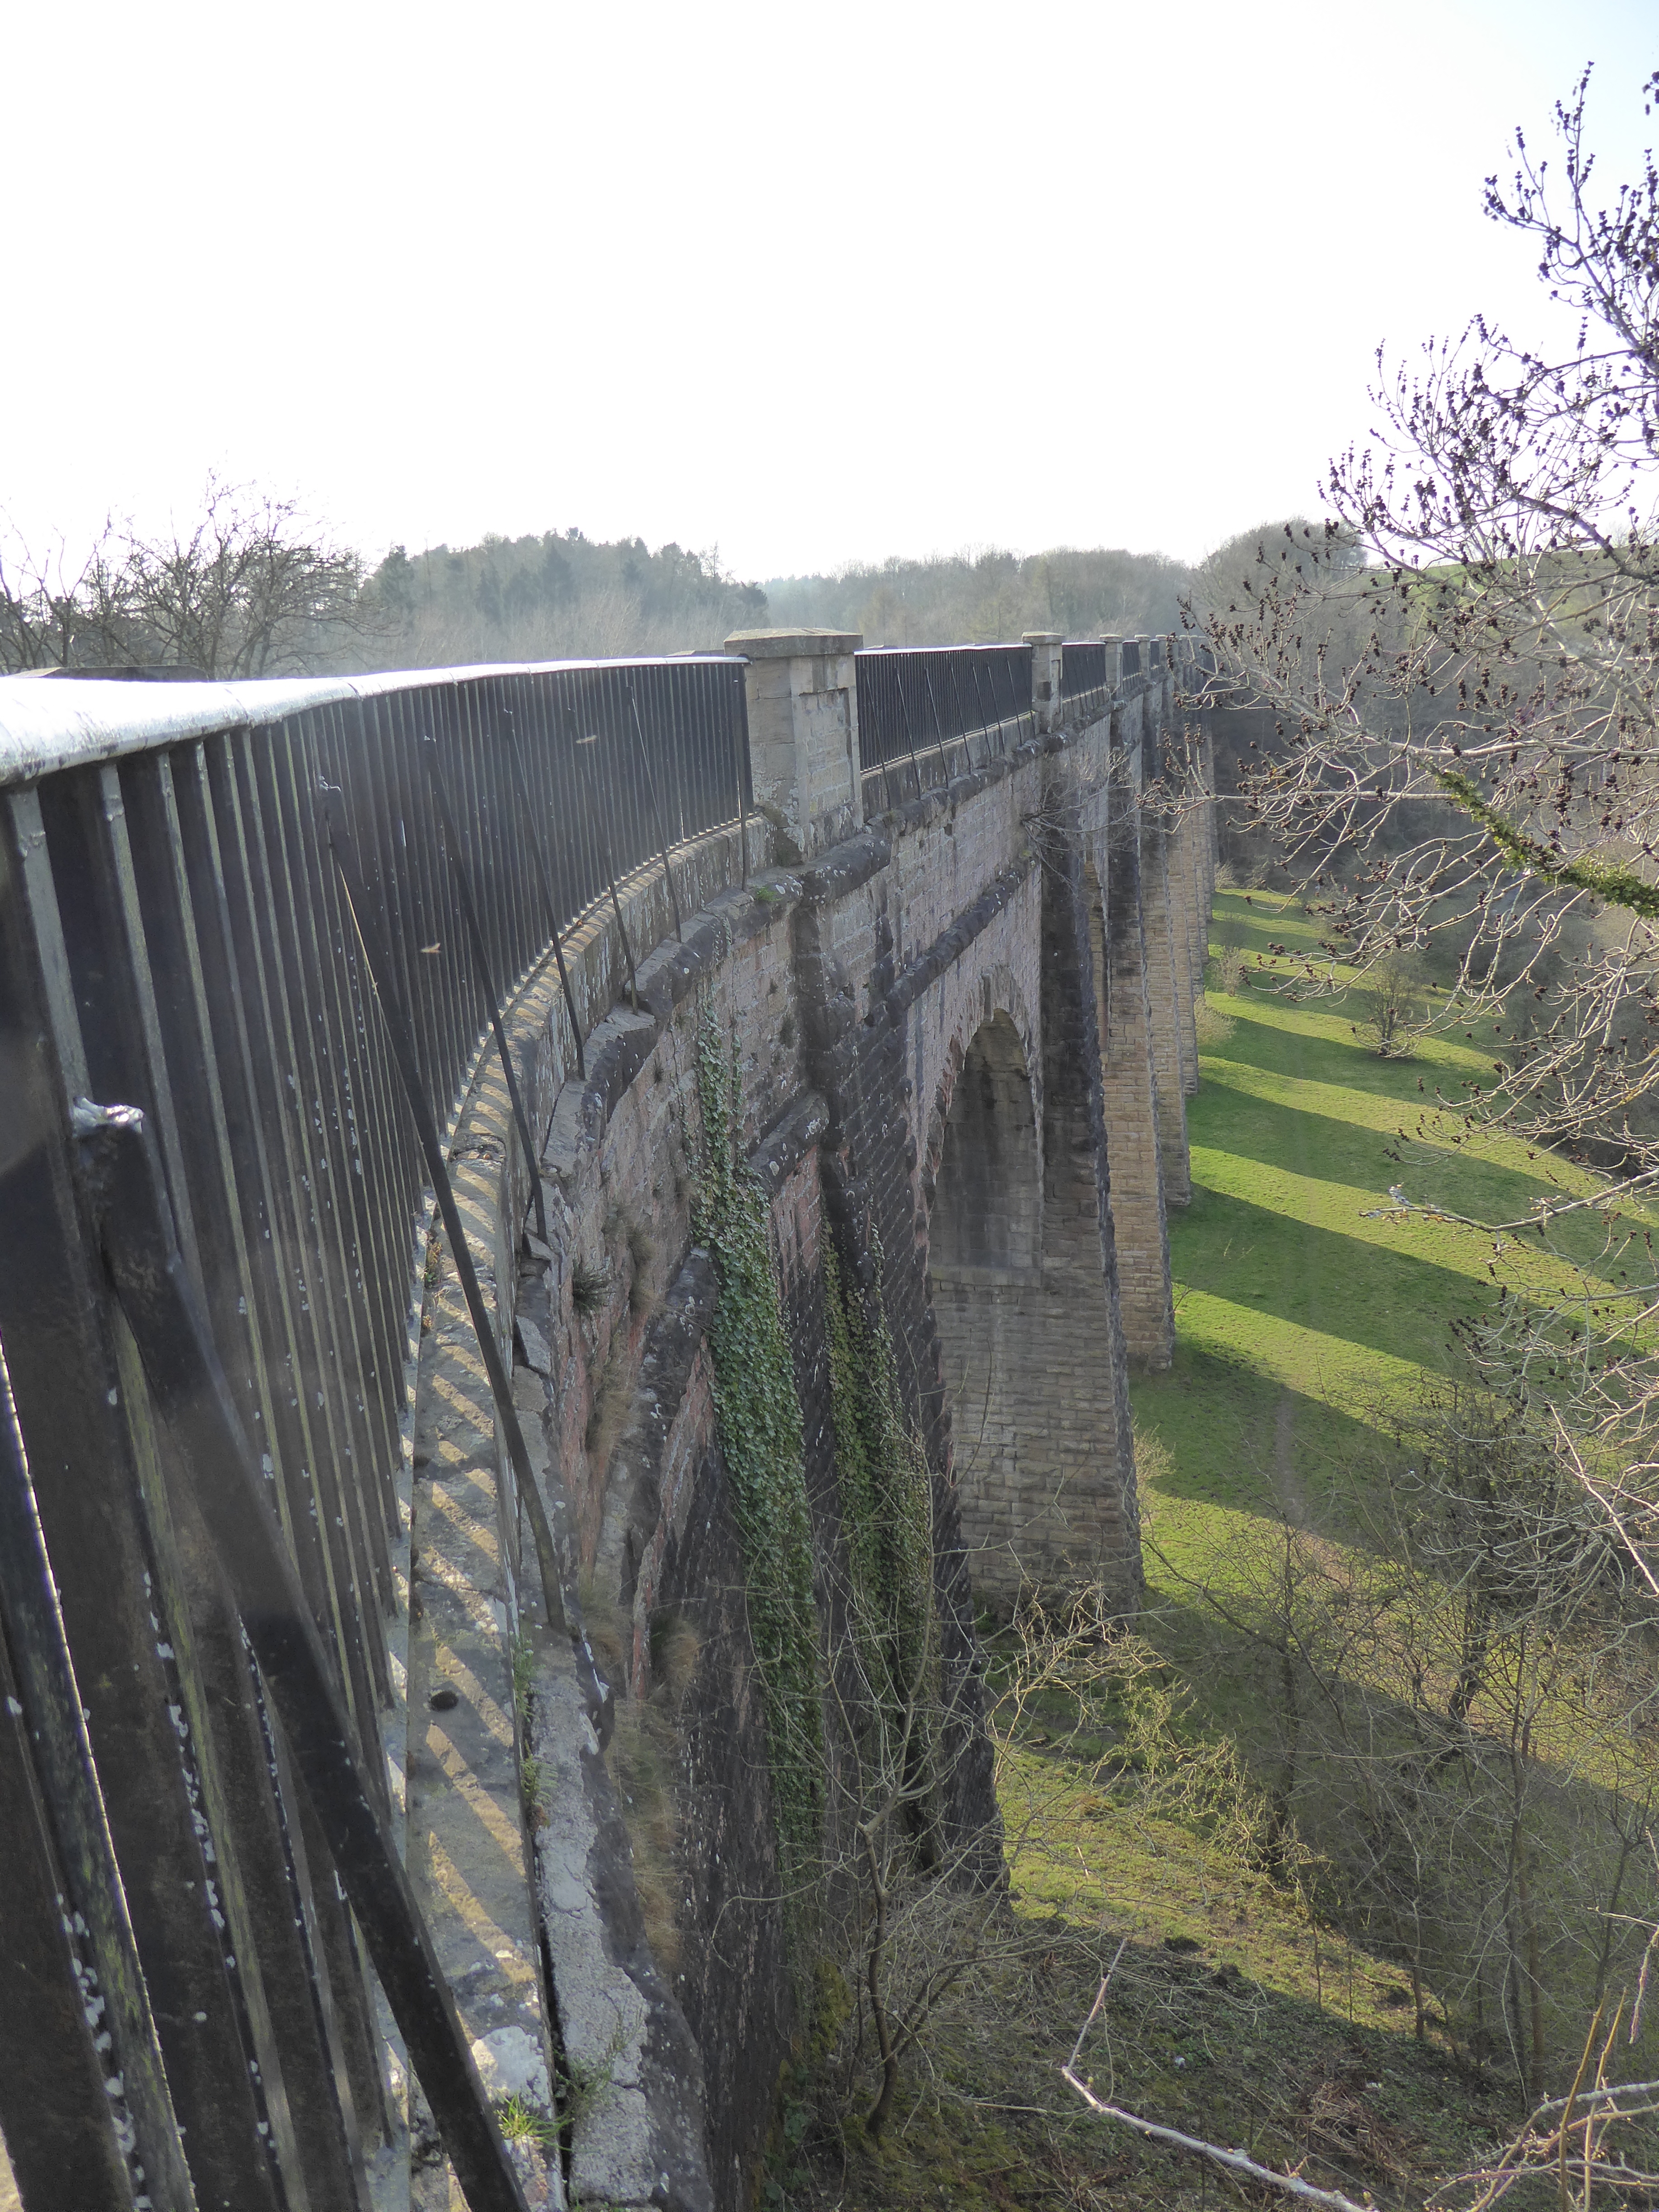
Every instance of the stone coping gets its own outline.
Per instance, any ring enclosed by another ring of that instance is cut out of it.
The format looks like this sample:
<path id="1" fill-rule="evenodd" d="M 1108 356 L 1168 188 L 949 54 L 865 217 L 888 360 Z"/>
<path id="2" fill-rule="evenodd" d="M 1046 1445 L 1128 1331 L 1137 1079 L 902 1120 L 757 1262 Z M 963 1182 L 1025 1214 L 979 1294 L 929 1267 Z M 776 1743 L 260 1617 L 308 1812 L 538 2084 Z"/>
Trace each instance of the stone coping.
<path id="1" fill-rule="evenodd" d="M 778 629 L 733 633 L 724 641 L 726 653 L 757 659 L 841 656 L 854 653 L 862 647 L 862 635 L 827 629 Z"/>

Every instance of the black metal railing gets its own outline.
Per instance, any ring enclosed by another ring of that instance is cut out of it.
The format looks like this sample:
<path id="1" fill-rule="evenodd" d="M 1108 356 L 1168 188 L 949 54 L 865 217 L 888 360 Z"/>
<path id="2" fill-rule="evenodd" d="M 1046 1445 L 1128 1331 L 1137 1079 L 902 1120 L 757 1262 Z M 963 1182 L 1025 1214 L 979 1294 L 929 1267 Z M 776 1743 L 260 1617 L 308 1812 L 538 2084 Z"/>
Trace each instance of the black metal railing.
<path id="1" fill-rule="evenodd" d="M 431 1192 L 464 1243 L 441 1145 L 503 1002 L 624 876 L 666 865 L 669 848 L 744 816 L 751 802 L 743 663 L 714 655 L 315 684 L 222 686 L 15 683 L 0 687 L 0 1857 L 15 1898 L 68 1901 L 29 1920 L 28 2002 L 0 2003 L 0 2126 L 27 2205 L 216 2204 L 276 2212 L 303 2203 L 367 2212 L 366 2153 L 387 2130 L 369 1954 L 475 2212 L 520 2212 L 520 2200 L 392 1840 L 402 1640 L 407 1633 L 410 1387 Z M 1031 648 L 1021 644 L 857 653 L 861 765 L 916 791 L 1036 737 Z M 1068 711 L 1112 680 L 1105 647 L 1067 646 L 1060 688 Z M 580 1068 L 586 1013 L 567 977 L 557 1029 Z M 498 1416 L 512 1425 L 510 1382 L 483 1346 Z M 559 1531 L 538 1524 L 538 1559 L 556 1581 Z"/>
<path id="2" fill-rule="evenodd" d="M 366 1944 L 473 2206 L 515 2212 L 521 2202 L 392 1844 L 388 1752 L 406 1613 L 404 1439 L 431 1164 L 410 1113 L 411 1081 L 436 1126 L 450 1125 L 496 1008 L 546 955 L 555 933 L 671 845 L 736 818 L 750 803 L 742 663 L 711 657 L 303 686 L 12 685 L 0 702 L 0 1663 L 10 1737 L 0 1745 L 0 1859 L 20 1887 L 72 1900 L 58 1945 L 73 2002 L 0 2012 L 0 2121 L 27 2203 L 132 2204 L 142 2163 L 155 2203 L 368 2208 L 364 2154 L 386 2129 Z M 388 1044 L 396 1000 L 406 1050 Z M 85 1990 L 106 2001 L 88 2027 Z"/>
<path id="3" fill-rule="evenodd" d="M 1071 717 L 1091 720 L 1109 711 L 1115 671 L 1109 666 L 1107 647 L 1102 641 L 1067 641 L 1062 647 L 1061 698 Z"/>
<path id="4" fill-rule="evenodd" d="M 1141 653 L 1139 639 L 1126 639 L 1121 641 L 1120 649 L 1121 675 L 1126 678 L 1141 674 Z"/>
<path id="5" fill-rule="evenodd" d="M 1035 733 L 1031 650 L 1027 645 L 860 650 L 855 658 L 860 761 L 864 772 L 908 763 L 919 790 L 928 777 L 927 763 L 950 774 L 1001 754 Z"/>

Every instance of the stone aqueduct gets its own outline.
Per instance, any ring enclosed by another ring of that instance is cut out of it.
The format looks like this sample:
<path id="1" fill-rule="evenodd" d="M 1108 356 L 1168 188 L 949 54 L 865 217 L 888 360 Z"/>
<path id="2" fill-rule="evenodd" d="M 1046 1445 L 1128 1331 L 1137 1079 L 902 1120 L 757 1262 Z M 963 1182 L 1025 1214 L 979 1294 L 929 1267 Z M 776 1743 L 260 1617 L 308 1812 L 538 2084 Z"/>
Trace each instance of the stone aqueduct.
<path id="1" fill-rule="evenodd" d="M 775 1882 L 760 1782 L 765 1753 L 742 1680 L 741 1562 L 723 1486 L 706 1336 L 715 1288 L 688 1215 L 698 1017 L 709 1006 L 740 1061 L 744 1149 L 765 1189 L 805 1421 L 808 1482 L 825 1552 L 838 1540 L 822 1265 L 831 1227 L 867 1267 L 879 1247 L 884 1301 L 936 1480 L 937 1571 L 949 1669 L 965 1708 L 976 1702 L 973 1601 L 1006 1609 L 1024 1587 L 1099 1577 L 1127 1609 L 1139 1598 L 1140 1564 L 1127 1382 L 1129 1361 L 1167 1366 L 1175 1344 L 1166 1211 L 1190 1197 L 1184 1099 L 1198 1086 L 1194 1001 L 1201 988 L 1216 853 L 1200 719 L 1176 715 L 1177 672 L 1164 659 L 1116 681 L 1106 713 L 1067 716 L 1060 702 L 1059 639 L 1032 640 L 1036 737 L 1010 755 L 933 783 L 900 767 L 860 775 L 851 636 L 763 632 L 727 641 L 749 660 L 747 711 L 756 801 L 769 825 L 771 865 L 737 888 L 724 837 L 677 861 L 683 942 L 649 873 L 624 908 L 640 961 L 637 1012 L 622 998 L 589 1036 L 587 1079 L 542 1092 L 552 1115 L 544 1164 L 558 1195 L 547 1264 L 519 1273 L 520 1385 L 544 1426 L 545 1469 L 563 1468 L 599 1606 L 622 1613 L 629 1692 L 649 1687 L 651 1623 L 667 1615 L 693 1621 L 707 1661 L 689 1712 L 689 1808 L 680 1842 L 697 1923 L 729 1936 L 685 1961 L 640 2051 L 681 2015 L 701 2065 L 641 2070 L 632 2172 L 599 2148 L 575 2180 L 626 2203 L 653 2167 L 695 2179 L 683 2147 L 702 2132 L 717 2202 L 736 2202 L 769 2124 L 769 2094 L 735 2095 L 732 2084 L 772 2081 L 788 2045 L 781 1929 L 760 1899 Z M 522 1218 L 504 1099 L 483 1094 L 470 1136 L 505 1166 L 476 1200 L 489 1219 Z M 957 1774 L 959 1823 L 993 1821 L 987 1769 L 970 1747 Z M 617 920 L 596 916 L 580 951 L 585 974 L 622 974 Z M 688 1255 L 667 1274 L 659 1310 L 630 1296 L 639 1251 Z M 605 1270 L 611 1292 L 598 1316 L 580 1311 L 573 1281 Z M 556 1035 L 561 1005 L 548 985 L 531 1055 Z M 543 1763 L 574 1782 L 580 1762 L 549 1735 Z M 427 1814 L 470 1826 L 447 1781 Z M 489 1448 L 476 1474 L 481 1513 L 495 1475 Z M 472 1557 L 454 1565 L 475 1588 L 489 1569 Z"/>
<path id="2" fill-rule="evenodd" d="M 1132 1609 L 1141 1578 L 1126 1376 L 1131 1362 L 1167 1365 L 1175 1341 L 1166 1215 L 1189 1197 L 1184 1101 L 1197 1085 L 1195 1024 L 1215 866 L 1205 732 L 1162 641 L 1114 645 L 1106 686 L 1081 703 L 1062 696 L 1060 640 L 1030 639 L 1034 712 L 1020 742 L 978 763 L 931 754 L 861 770 L 851 636 L 764 632 L 727 641 L 744 662 L 754 812 L 637 869 L 565 936 L 568 990 L 544 959 L 506 1009 L 506 1031 L 540 1164 L 527 1163 L 497 1061 L 483 1057 L 447 1137 L 450 1170 L 539 1488 L 567 1516 L 594 1642 L 624 1701 L 649 1690 L 658 1624 L 689 1623 L 696 1667 L 682 1703 L 678 1963 L 653 1957 L 578 1667 L 547 1625 L 500 1424 L 451 1254 L 431 1242 L 393 1562 L 406 1608 L 393 1685 L 392 1826 L 484 2087 L 550 2100 L 552 2073 L 596 2081 L 559 2165 L 518 2159 L 525 2200 L 736 2206 L 765 2139 L 771 2087 L 792 2033 L 767 1812 L 763 1725 L 745 1640 L 741 1555 L 720 1455 L 710 1348 L 714 1271 L 693 1239 L 699 1037 L 710 1013 L 739 1067 L 743 1149 L 766 1194 L 802 1410 L 815 1542 L 826 1560 L 839 1542 L 824 1310 L 825 1246 L 882 1293 L 908 1405 L 931 1465 L 945 1668 L 963 1728 L 951 1820 L 995 1838 L 978 1705 L 973 1603 L 1006 1608 L 1025 1584 L 1096 1577 Z M 354 2136 L 359 2203 L 459 2204 L 406 2063 Z M 515 1723 L 514 1658 L 538 1645 L 532 1716 Z M 539 1777 L 532 1844 L 520 1818 L 526 1760 Z M 536 1172 L 544 1219 L 522 1233 Z"/>

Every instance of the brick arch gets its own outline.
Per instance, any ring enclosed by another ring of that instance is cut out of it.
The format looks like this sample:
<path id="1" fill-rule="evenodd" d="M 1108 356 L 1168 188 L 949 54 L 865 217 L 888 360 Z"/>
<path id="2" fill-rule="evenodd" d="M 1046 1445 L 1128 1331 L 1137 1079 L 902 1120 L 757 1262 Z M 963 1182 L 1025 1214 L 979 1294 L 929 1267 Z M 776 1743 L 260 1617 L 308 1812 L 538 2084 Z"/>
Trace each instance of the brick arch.
<path id="1" fill-rule="evenodd" d="M 973 1033 L 956 1076 L 945 1121 L 929 1224 L 930 1255 L 934 1266 L 1034 1269 L 1041 1265 L 1042 1173 L 1036 1097 L 1024 1043 L 1007 1011 L 999 1009 Z"/>
<path id="2" fill-rule="evenodd" d="M 1000 963 L 983 975 L 969 1010 L 958 1022 L 946 1045 L 929 1115 L 921 1160 L 921 1188 L 930 1218 L 934 1204 L 946 1130 L 962 1073 L 975 1036 L 1000 1018 L 1008 1024 L 1017 1040 L 1030 1096 L 1030 1115 L 1040 1137 L 1042 1121 L 1042 1091 L 1039 1033 L 1012 968 Z"/>

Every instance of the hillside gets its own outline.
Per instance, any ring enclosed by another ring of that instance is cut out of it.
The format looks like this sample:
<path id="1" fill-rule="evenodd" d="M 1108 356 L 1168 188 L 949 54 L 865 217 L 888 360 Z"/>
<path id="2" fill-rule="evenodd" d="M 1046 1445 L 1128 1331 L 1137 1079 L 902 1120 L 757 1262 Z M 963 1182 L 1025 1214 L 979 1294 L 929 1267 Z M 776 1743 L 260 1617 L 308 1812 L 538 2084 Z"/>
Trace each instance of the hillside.
<path id="1" fill-rule="evenodd" d="M 1286 1625 L 1316 1642 L 1317 1601 L 1351 1621 L 1367 1602 L 1396 1632 L 1350 1646 L 1346 1681 L 1326 1650 L 1295 1664 L 1301 1692 L 1358 1700 L 1408 1747 L 1412 1687 L 1391 1673 L 1404 1580 L 1374 1507 L 1404 1460 L 1399 1434 L 1460 1369 L 1454 1324 L 1492 1304 L 1491 1240 L 1440 1220 L 1387 1213 L 1396 1181 L 1419 1206 L 1510 1215 L 1543 1191 L 1595 1188 L 1584 1172 L 1506 1137 L 1469 1137 L 1458 1088 L 1491 1068 L 1476 1040 L 1445 1023 L 1397 1060 L 1368 1048 L 1360 994 L 1299 1003 L 1276 989 L 1316 946 L 1310 919 L 1279 893 L 1223 890 L 1213 933 L 1247 957 L 1253 981 L 1237 996 L 1211 995 L 1200 1019 L 1203 1086 L 1188 1105 L 1194 1196 L 1170 1225 L 1180 1344 L 1172 1370 L 1133 1382 L 1150 1591 L 1133 1645 L 1070 1644 L 1031 1687 L 1033 1644 L 1006 1632 L 992 1644 L 993 1717 L 1013 1884 L 1013 1929 L 942 2007 L 924 2056 L 911 2065 L 902 2119 L 878 2151 L 865 2143 L 842 2081 L 805 2064 L 789 2095 L 766 2202 L 775 2208 L 969 2206 L 1036 2212 L 1240 2202 L 1231 2184 L 1193 2157 L 1085 2114 L 1058 2075 L 1103 1972 L 1111 1984 L 1082 2063 L 1101 2094 L 1160 2125 L 1231 2146 L 1364 2203 L 1420 2207 L 1434 2181 L 1476 2163 L 1517 2122 L 1526 2052 L 1510 2039 L 1500 1911 L 1493 1957 L 1468 1968 L 1455 1903 L 1423 1883 L 1424 1934 L 1414 1955 L 1346 1838 L 1375 1838 L 1401 1812 L 1382 1784 L 1367 1799 L 1308 1712 L 1304 1734 L 1328 1771 L 1295 1795 L 1295 1828 L 1274 1798 L 1286 1755 Z M 1534 1703 L 1540 1740 L 1517 1773 L 1546 1900 L 1547 2081 L 1571 2068 L 1597 1993 L 1633 1989 L 1653 1886 L 1620 1875 L 1612 1823 L 1651 1788 L 1650 1753 L 1576 1695 L 1565 1737 L 1561 1684 L 1544 1682 Z M 1452 1870 L 1473 1894 L 1494 1875 L 1476 1824 L 1460 1831 Z M 1505 1685 L 1494 1674 L 1472 1716 L 1484 1741 L 1501 1737 Z M 1509 1253 L 1504 1274 L 1516 1292 L 1549 1270 L 1537 1256 Z M 1597 1280 L 1599 1227 L 1581 1229 L 1578 1260 Z M 1464 1780 L 1479 1796 L 1480 1761 L 1464 1759 Z M 1623 2062 L 1638 2075 L 1654 2071 L 1640 2048 Z"/>

